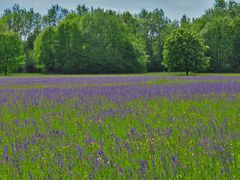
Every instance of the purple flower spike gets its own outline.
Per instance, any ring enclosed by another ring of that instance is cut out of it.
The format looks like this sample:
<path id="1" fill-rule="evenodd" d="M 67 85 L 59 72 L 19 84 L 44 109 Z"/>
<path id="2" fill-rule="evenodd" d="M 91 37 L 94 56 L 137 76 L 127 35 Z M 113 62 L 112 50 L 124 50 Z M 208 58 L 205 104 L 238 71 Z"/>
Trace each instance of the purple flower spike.
<path id="1" fill-rule="evenodd" d="M 23 147 L 26 152 L 28 150 L 28 146 L 26 140 L 23 144 Z"/>
<path id="2" fill-rule="evenodd" d="M 82 158 L 83 154 L 83 150 L 82 149 L 78 144 L 77 148 L 79 155 L 80 158 Z"/>
<path id="3" fill-rule="evenodd" d="M 8 146 L 4 146 L 2 156 L 6 162 L 7 161 L 9 160 L 7 153 L 8 149 Z"/>

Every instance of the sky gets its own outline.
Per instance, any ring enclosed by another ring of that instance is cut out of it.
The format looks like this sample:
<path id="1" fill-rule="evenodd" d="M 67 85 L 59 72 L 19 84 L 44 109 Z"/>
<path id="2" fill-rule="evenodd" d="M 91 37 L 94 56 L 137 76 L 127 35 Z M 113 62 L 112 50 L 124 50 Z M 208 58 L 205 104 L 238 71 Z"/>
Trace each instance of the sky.
<path id="1" fill-rule="evenodd" d="M 78 4 L 84 4 L 89 7 L 93 6 L 94 7 L 99 7 L 107 9 L 111 9 L 118 12 L 129 11 L 132 13 L 136 13 L 140 11 L 140 10 L 144 8 L 148 10 L 152 10 L 158 8 L 163 9 L 166 15 L 167 16 L 172 19 L 181 19 L 182 15 L 185 14 L 191 18 L 196 17 L 200 17 L 205 11 L 207 9 L 213 6 L 215 0 L 0 0 L 0 14 L 2 14 L 4 9 L 11 7 L 16 3 L 23 7 L 28 8 L 26 9 L 32 8 L 36 11 L 42 14 L 46 14 L 48 9 L 54 4 L 58 4 L 65 8 L 70 9 L 75 9 Z M 236 0 L 236 2 L 240 2 L 240 0 Z"/>

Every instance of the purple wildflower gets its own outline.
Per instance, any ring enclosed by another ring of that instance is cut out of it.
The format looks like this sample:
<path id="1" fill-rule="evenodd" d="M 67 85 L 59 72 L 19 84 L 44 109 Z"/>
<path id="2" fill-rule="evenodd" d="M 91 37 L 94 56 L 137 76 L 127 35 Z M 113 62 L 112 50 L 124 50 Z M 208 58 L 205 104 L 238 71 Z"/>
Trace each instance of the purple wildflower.
<path id="1" fill-rule="evenodd" d="M 8 148 L 8 146 L 4 146 L 2 154 L 2 158 L 3 157 L 5 161 L 9 161 L 7 160 L 9 159 L 7 154 Z"/>
<path id="2" fill-rule="evenodd" d="M 28 146 L 26 141 L 24 141 L 23 146 L 24 150 L 27 151 L 28 150 Z"/>

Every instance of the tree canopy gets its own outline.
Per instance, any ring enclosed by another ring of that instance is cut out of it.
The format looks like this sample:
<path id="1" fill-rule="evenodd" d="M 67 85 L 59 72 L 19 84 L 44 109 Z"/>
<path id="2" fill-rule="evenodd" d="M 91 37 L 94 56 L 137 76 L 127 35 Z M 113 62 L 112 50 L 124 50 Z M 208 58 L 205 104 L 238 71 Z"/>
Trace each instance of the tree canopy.
<path id="1" fill-rule="evenodd" d="M 165 43 L 163 55 L 164 55 L 164 59 L 163 64 L 169 71 L 185 71 L 187 76 L 189 72 L 190 71 L 194 71 L 198 72 L 205 71 L 207 68 L 209 63 L 207 57 L 205 57 L 205 51 L 207 50 L 207 46 L 204 44 L 203 40 L 193 33 L 189 32 L 186 30 L 180 28 L 180 29 L 175 30 L 167 39 Z"/>
<path id="2" fill-rule="evenodd" d="M 70 15 L 56 27 L 50 27 L 43 31 L 37 39 L 35 43 L 35 53 L 36 61 L 42 63 L 44 66 L 44 70 L 49 73 L 135 73 L 146 72 L 146 65 L 148 61 L 148 57 L 145 52 L 144 43 L 142 39 L 129 31 L 126 25 L 122 22 L 120 18 L 109 14 L 105 12 L 97 12 L 93 14 L 85 14 L 82 16 Z"/>
<path id="3" fill-rule="evenodd" d="M 69 74 L 84 73 L 129 73 L 152 72 L 158 72 L 167 70 L 176 71 L 186 70 L 181 62 L 187 62 L 189 71 L 224 72 L 240 72 L 240 47 L 239 43 L 240 32 L 239 28 L 240 8 L 240 3 L 233 1 L 215 0 L 212 8 L 207 9 L 201 17 L 197 18 L 190 18 L 184 14 L 181 19 L 172 21 L 167 17 L 162 9 L 157 9 L 150 11 L 143 9 L 138 14 L 132 14 L 129 12 L 122 13 L 99 8 L 87 7 L 83 4 L 77 6 L 76 9 L 69 10 L 56 4 L 52 6 L 48 9 L 47 14 L 40 14 L 32 9 L 26 9 L 16 4 L 11 8 L 6 9 L 0 18 L 0 32 L 9 33 L 9 34 L 16 33 L 20 39 L 23 52 L 23 62 L 19 68 L 15 68 L 8 64 L 8 69 L 13 71 L 28 72 L 65 73 Z M 193 43 L 189 50 L 183 54 L 171 54 L 174 53 L 183 53 L 182 49 L 186 49 L 190 42 Z M 192 62 L 195 57 L 197 62 L 205 62 L 198 65 L 193 65 Z M 176 49 L 170 47 L 171 42 Z M 182 47 L 178 41 L 182 41 L 183 45 Z M 187 57 L 192 59 L 181 58 L 182 56 Z M 173 61 L 170 57 L 175 57 Z"/>
<path id="4" fill-rule="evenodd" d="M 11 71 L 16 70 L 19 66 L 20 68 L 23 58 L 23 54 L 22 43 L 20 39 L 17 34 L 13 33 L 5 32 L 0 32 L 0 71 L 7 75 L 9 71 Z"/>

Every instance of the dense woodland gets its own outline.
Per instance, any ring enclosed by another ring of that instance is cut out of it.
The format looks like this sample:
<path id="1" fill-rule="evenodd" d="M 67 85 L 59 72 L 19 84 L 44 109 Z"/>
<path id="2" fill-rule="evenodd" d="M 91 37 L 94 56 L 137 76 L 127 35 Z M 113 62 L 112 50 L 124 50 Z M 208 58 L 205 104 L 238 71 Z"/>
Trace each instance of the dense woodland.
<path id="1" fill-rule="evenodd" d="M 34 72 L 74 74 L 99 73 L 136 73 L 151 72 L 172 71 L 199 72 L 240 72 L 240 4 L 233 1 L 227 2 L 223 0 L 216 0 L 212 8 L 206 10 L 202 17 L 194 19 L 187 18 L 187 15 L 183 15 L 180 21 L 175 20 L 171 20 L 165 15 L 163 10 L 159 9 L 152 11 L 142 10 L 137 14 L 132 14 L 128 12 L 121 13 L 110 10 L 106 10 L 99 8 L 89 8 L 84 5 L 77 6 L 75 10 L 68 10 L 58 5 L 54 5 L 48 10 L 48 14 L 42 15 L 36 12 L 32 9 L 27 10 L 16 4 L 11 8 L 4 11 L 0 18 L 0 71 L 6 75 L 10 72 Z"/>

